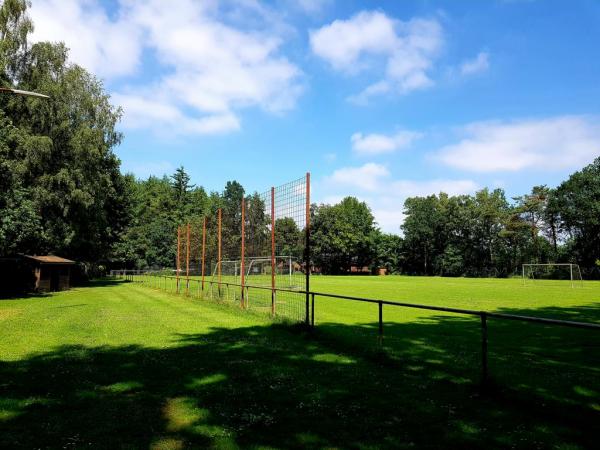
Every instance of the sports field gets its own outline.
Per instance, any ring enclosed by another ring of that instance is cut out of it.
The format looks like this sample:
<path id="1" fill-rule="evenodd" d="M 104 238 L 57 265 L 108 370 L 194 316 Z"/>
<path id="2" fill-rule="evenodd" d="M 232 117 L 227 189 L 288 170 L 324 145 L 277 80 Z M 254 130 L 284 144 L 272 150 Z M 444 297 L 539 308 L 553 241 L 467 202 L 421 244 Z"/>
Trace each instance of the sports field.
<path id="1" fill-rule="evenodd" d="M 316 331 L 275 323 L 259 311 L 241 311 L 238 306 L 171 294 L 136 283 L 109 280 L 58 294 L 0 300 L 0 447 L 5 448 L 289 448 L 518 447 L 593 448 L 600 416 L 600 337 L 597 333 L 529 324 L 489 322 L 490 370 L 495 384 L 483 393 L 478 385 L 480 336 L 478 319 L 416 310 L 385 308 L 384 344 L 377 342 L 377 306 L 317 297 L 315 308 Z M 600 283 L 587 282 L 575 289 L 565 282 L 542 282 L 523 286 L 521 280 L 487 280 L 393 277 L 314 277 L 311 285 L 315 291 L 430 304 L 600 322 Z"/>

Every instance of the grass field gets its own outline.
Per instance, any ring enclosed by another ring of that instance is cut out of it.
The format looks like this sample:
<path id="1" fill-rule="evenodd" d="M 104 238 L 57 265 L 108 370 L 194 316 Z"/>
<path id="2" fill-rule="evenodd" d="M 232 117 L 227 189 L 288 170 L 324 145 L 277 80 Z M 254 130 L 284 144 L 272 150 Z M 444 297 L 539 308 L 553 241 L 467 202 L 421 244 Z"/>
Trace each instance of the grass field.
<path id="1" fill-rule="evenodd" d="M 384 346 L 377 344 L 377 306 L 318 298 L 315 306 L 317 329 L 313 332 L 272 322 L 260 312 L 242 312 L 238 307 L 174 295 L 136 283 L 109 281 L 52 295 L 0 301 L 0 448 L 384 448 L 445 447 L 593 448 L 597 442 L 597 426 L 600 421 L 600 336 L 596 333 L 529 324 L 490 322 L 490 368 L 495 385 L 482 393 L 477 383 L 479 371 L 479 321 L 467 317 L 414 310 L 385 308 Z M 600 284 L 588 282 L 575 290 L 563 282 L 522 285 L 520 280 L 485 280 L 391 277 L 314 277 L 311 285 L 315 291 L 430 304 L 600 322 Z M 281 302 L 297 302 L 291 296 Z"/>

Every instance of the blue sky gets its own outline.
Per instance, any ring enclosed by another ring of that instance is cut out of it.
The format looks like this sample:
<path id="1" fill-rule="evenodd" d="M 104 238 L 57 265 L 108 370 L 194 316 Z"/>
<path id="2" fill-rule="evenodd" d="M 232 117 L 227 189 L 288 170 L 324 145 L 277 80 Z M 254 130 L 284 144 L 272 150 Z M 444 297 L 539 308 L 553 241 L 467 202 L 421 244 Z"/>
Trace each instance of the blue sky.
<path id="1" fill-rule="evenodd" d="M 555 185 L 600 155 L 600 2 L 591 0 L 565 1 L 504 0 L 476 1 L 369 1 L 313 0 L 237 1 L 33 0 L 34 40 L 64 41 L 71 49 L 71 59 L 101 77 L 115 104 L 122 105 L 124 141 L 116 150 L 125 170 L 140 176 L 169 174 L 182 164 L 197 184 L 220 191 L 227 180 L 238 179 L 249 191 L 260 191 L 312 172 L 314 201 L 331 202 L 352 194 L 370 203 L 381 229 L 398 233 L 405 197 L 446 191 L 453 194 L 470 193 L 485 186 L 504 188 L 509 196 L 523 194 L 536 184 Z"/>

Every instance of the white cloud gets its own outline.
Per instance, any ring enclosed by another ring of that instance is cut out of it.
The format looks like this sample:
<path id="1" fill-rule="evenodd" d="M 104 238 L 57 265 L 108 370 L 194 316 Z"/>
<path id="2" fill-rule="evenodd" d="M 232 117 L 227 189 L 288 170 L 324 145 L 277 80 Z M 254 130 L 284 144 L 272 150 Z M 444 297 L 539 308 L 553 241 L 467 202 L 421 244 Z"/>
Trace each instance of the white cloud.
<path id="1" fill-rule="evenodd" d="M 120 15 L 114 19 L 109 18 L 105 10 L 96 1 L 58 0 L 37 0 L 32 3 L 30 14 L 34 22 L 35 28 L 31 38 L 31 42 L 46 41 L 56 42 L 64 41 L 69 48 L 71 60 L 81 65 L 97 75 L 104 77 L 113 77 L 133 74 L 138 67 L 142 49 L 140 31 L 137 27 L 131 25 L 126 18 Z"/>
<path id="2" fill-rule="evenodd" d="M 489 54 L 486 52 L 480 52 L 474 59 L 466 61 L 460 66 L 460 71 L 462 75 L 470 75 L 485 72 L 489 67 Z"/>
<path id="3" fill-rule="evenodd" d="M 373 208 L 372 212 L 375 218 L 380 229 L 385 232 L 390 233 L 396 234 L 400 234 L 400 227 L 403 223 L 405 219 L 405 215 L 402 207 L 398 208 L 387 209 L 383 208 Z"/>
<path id="4" fill-rule="evenodd" d="M 154 100 L 149 96 L 114 94 L 113 101 L 117 104 L 121 105 L 126 113 L 123 124 L 126 128 L 135 129 L 145 128 L 152 129 L 158 134 L 170 134 L 175 129 L 184 134 L 218 134 L 238 130 L 240 126 L 238 119 L 234 114 L 227 112 L 206 115 L 199 117 L 191 117 L 184 114 L 167 100 Z"/>
<path id="5" fill-rule="evenodd" d="M 335 170 L 328 180 L 331 184 L 338 186 L 348 186 L 360 189 L 364 191 L 374 191 L 381 187 L 382 180 L 388 177 L 390 174 L 387 168 L 382 165 L 374 163 L 367 163 L 360 167 L 346 167 Z"/>
<path id="6" fill-rule="evenodd" d="M 442 29 L 439 23 L 433 19 L 414 18 L 406 22 L 395 19 L 379 11 L 363 11 L 346 20 L 337 20 L 316 30 L 310 31 L 310 42 L 312 50 L 316 55 L 325 60 L 336 70 L 351 74 L 359 72 L 371 66 L 374 60 L 383 59 L 385 63 L 385 72 L 382 79 L 365 88 L 361 93 L 349 98 L 353 101 L 364 104 L 370 97 L 392 91 L 403 93 L 432 86 L 433 82 L 428 75 L 434 59 L 442 45 Z"/>
<path id="7" fill-rule="evenodd" d="M 470 124 L 462 129 L 464 137 L 460 142 L 442 148 L 434 154 L 434 158 L 452 167 L 475 172 L 518 171 L 526 169 L 539 170 L 559 170 L 576 168 L 589 163 L 600 154 L 600 119 L 577 116 L 560 116 L 551 118 L 508 122 L 482 122 Z"/>
<path id="8" fill-rule="evenodd" d="M 406 130 L 402 130 L 392 135 L 374 134 L 363 135 L 362 133 L 354 133 L 351 137 L 352 148 L 357 154 L 364 155 L 372 155 L 390 153 L 402 149 L 408 148 L 415 140 L 420 138 L 423 134 Z"/>
<path id="9" fill-rule="evenodd" d="M 369 204 L 381 229 L 386 232 L 399 233 L 399 228 L 404 219 L 403 211 L 406 198 L 416 196 L 424 196 L 445 192 L 451 195 L 471 194 L 478 189 L 477 183 L 468 179 L 443 179 L 419 180 L 395 179 L 390 172 L 384 165 L 373 163 L 368 163 L 358 167 L 345 167 L 338 169 L 318 183 L 318 187 L 316 191 L 321 193 L 322 202 L 329 203 L 336 203 L 346 196 L 352 195 Z"/>
<path id="10" fill-rule="evenodd" d="M 125 126 L 146 127 L 154 129 L 169 127 L 170 133 L 209 133 L 231 131 L 239 128 L 238 110 L 250 107 L 258 107 L 273 113 L 281 113 L 293 108 L 302 90 L 300 69 L 281 54 L 285 26 L 271 10 L 253 1 L 227 2 L 180 0 L 175 8 L 171 3 L 158 0 L 143 2 L 119 0 L 116 16 L 109 17 L 98 0 L 75 1 L 41 0 L 35 2 L 32 15 L 39 30 L 36 39 L 64 40 L 72 50 L 71 59 L 90 70 L 106 77 L 129 77 L 126 82 L 136 88 L 120 89 L 113 98 L 124 101 Z M 138 71 L 142 51 L 152 58 L 154 79 Z"/>
<path id="11" fill-rule="evenodd" d="M 364 54 L 380 54 L 384 55 L 393 53 L 394 49 L 397 45 L 397 37 L 393 20 L 383 13 L 363 11 L 347 20 L 337 20 L 317 30 L 310 31 L 310 44 L 314 53 L 327 61 L 337 70 L 356 71 L 356 65 L 360 63 L 359 58 Z"/>

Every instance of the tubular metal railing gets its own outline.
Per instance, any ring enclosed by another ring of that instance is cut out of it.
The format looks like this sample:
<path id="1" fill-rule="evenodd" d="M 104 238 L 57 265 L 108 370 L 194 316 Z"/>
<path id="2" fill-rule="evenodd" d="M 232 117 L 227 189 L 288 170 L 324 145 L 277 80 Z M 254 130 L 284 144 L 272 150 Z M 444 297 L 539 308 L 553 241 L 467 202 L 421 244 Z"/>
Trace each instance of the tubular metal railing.
<path id="1" fill-rule="evenodd" d="M 298 318 L 298 322 L 302 322 L 311 327 L 315 327 L 315 298 L 320 297 L 348 301 L 353 301 L 374 304 L 378 304 L 378 341 L 383 342 L 384 329 L 383 306 L 417 309 L 480 317 L 481 334 L 481 383 L 486 383 L 488 379 L 488 327 L 487 323 L 489 318 L 504 320 L 517 321 L 563 327 L 592 330 L 600 333 L 600 324 L 547 318 L 467 309 L 435 306 L 358 297 L 310 291 L 271 287 L 245 284 L 243 288 L 247 303 L 250 290 L 263 290 L 275 293 L 290 293 L 297 294 L 302 297 L 304 313 L 302 319 Z M 111 271 L 111 276 L 123 278 L 132 281 L 136 281 L 136 276 L 149 277 L 148 284 L 161 289 L 161 279 L 165 280 L 162 285 L 167 290 L 167 279 L 176 280 L 175 292 L 179 294 L 184 283 L 186 287 L 186 293 L 190 294 L 189 283 L 198 282 L 197 297 L 208 297 L 214 299 L 214 285 L 218 285 L 219 291 L 217 299 L 221 298 L 221 287 L 225 286 L 227 290 L 239 289 L 241 294 L 242 287 L 239 283 L 221 282 L 211 280 L 204 282 L 210 286 L 207 294 L 200 289 L 201 281 L 194 279 L 188 279 L 184 276 L 162 275 L 153 271 L 131 270 L 122 270 L 118 271 Z M 142 280 L 143 283 L 148 280 Z"/>

